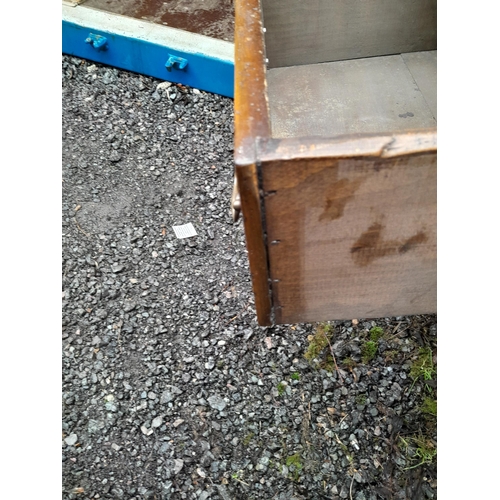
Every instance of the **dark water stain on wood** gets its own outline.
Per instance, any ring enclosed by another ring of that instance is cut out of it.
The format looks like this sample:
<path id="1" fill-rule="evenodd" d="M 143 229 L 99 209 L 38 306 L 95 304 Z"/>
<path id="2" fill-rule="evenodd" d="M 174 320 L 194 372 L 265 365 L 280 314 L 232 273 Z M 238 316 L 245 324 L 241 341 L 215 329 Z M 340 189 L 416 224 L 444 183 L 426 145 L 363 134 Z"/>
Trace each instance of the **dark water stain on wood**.
<path id="1" fill-rule="evenodd" d="M 384 227 L 379 223 L 373 223 L 358 239 L 351 248 L 351 252 L 354 263 L 361 267 L 367 266 L 375 260 L 382 257 L 399 253 L 405 253 L 414 248 L 418 245 L 427 241 L 427 235 L 421 231 L 404 241 L 389 240 L 385 241 L 381 237 Z"/>
<path id="2" fill-rule="evenodd" d="M 408 239 L 404 244 L 399 247 L 399 253 L 405 253 L 417 245 L 426 242 L 428 238 L 427 237 L 425 233 L 421 232 L 420 232 Z"/>
<path id="3" fill-rule="evenodd" d="M 325 192 L 326 202 L 325 200 L 324 210 L 320 216 L 319 221 L 327 220 L 331 221 L 339 218 L 343 215 L 346 204 L 351 200 L 363 180 L 359 179 L 350 181 L 346 177 L 335 182 L 328 187 Z"/>
<path id="4" fill-rule="evenodd" d="M 366 266 L 376 259 L 395 253 L 397 247 L 395 247 L 394 242 L 385 242 L 381 241 L 381 233 L 384 227 L 379 223 L 374 223 L 361 235 L 351 248 L 352 257 L 355 263 L 359 266 Z"/>

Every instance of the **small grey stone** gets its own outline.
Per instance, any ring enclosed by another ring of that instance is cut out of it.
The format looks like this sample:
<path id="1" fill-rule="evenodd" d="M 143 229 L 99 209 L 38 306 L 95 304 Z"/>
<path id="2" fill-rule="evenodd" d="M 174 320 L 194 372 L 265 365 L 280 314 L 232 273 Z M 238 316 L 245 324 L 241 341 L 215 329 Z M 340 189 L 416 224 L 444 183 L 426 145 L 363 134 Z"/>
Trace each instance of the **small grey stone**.
<path id="1" fill-rule="evenodd" d="M 342 485 L 342 487 L 339 495 L 340 495 L 341 498 L 348 498 L 349 494 L 349 492 L 348 488 L 344 485 Z"/>
<path id="2" fill-rule="evenodd" d="M 120 488 L 113 488 L 112 490 L 111 488 L 111 493 L 115 499 L 116 498 L 121 499 L 124 495 L 124 491 Z"/>
<path id="3" fill-rule="evenodd" d="M 95 433 L 102 429 L 105 425 L 103 422 L 97 421 L 93 419 L 90 419 L 88 423 L 88 432 L 91 434 Z"/>
<path id="4" fill-rule="evenodd" d="M 154 433 L 153 429 L 149 429 L 144 425 L 141 426 L 141 431 L 144 435 L 148 436 Z"/>
<path id="5" fill-rule="evenodd" d="M 164 81 L 160 83 L 156 86 L 157 90 L 165 90 L 173 85 L 171 84 L 173 83 L 166 81 Z"/>
<path id="6" fill-rule="evenodd" d="M 170 402 L 174 400 L 176 396 L 182 393 L 182 390 L 175 386 L 171 385 L 169 385 L 167 390 L 166 390 L 161 394 L 160 401 L 161 404 L 165 404 Z"/>
<path id="7" fill-rule="evenodd" d="M 98 309 L 95 314 L 96 314 L 96 316 L 102 319 L 104 319 L 106 318 L 108 314 L 106 310 L 104 309 Z"/>
<path id="8" fill-rule="evenodd" d="M 65 438 L 65 442 L 68 446 L 72 446 L 77 443 L 78 439 L 77 434 L 72 433 L 67 437 Z"/>
<path id="9" fill-rule="evenodd" d="M 422 485 L 422 489 L 424 493 L 427 498 L 432 499 L 435 497 L 435 493 L 434 491 L 428 483 L 424 482 Z"/>
<path id="10" fill-rule="evenodd" d="M 109 160 L 110 161 L 114 163 L 119 162 L 122 158 L 121 154 L 118 151 L 114 150 L 110 153 Z"/>
<path id="11" fill-rule="evenodd" d="M 163 493 L 168 494 L 171 492 L 171 489 L 173 485 L 172 481 L 167 481 L 163 483 L 162 484 L 162 489 Z"/>
<path id="12" fill-rule="evenodd" d="M 364 482 L 363 478 L 359 472 L 355 472 L 354 475 L 354 480 L 359 483 L 360 483 Z"/>
<path id="13" fill-rule="evenodd" d="M 225 486 L 221 484 L 219 485 L 217 484 L 215 485 L 218 490 L 220 497 L 221 495 L 222 500 L 232 500 Z"/>
<path id="14" fill-rule="evenodd" d="M 184 463 L 185 462 L 181 459 L 174 459 L 173 469 L 173 473 L 176 474 L 177 474 L 182 470 Z"/>
<path id="15" fill-rule="evenodd" d="M 156 428 L 161 426 L 163 422 L 163 417 L 159 416 L 155 418 L 154 418 L 151 425 L 152 428 Z"/>
<path id="16" fill-rule="evenodd" d="M 221 397 L 217 395 L 213 395 L 208 398 L 208 401 L 211 407 L 220 411 L 224 410 L 227 404 L 227 402 Z"/>
<path id="17" fill-rule="evenodd" d="M 111 402 L 106 402 L 105 405 L 105 407 L 108 411 L 115 412 L 117 411 L 117 407 L 115 403 Z"/>
<path id="18" fill-rule="evenodd" d="M 137 305 L 134 301 L 127 300 L 129 301 L 125 301 L 123 308 L 124 312 L 129 312 L 136 308 L 136 304 Z"/>
<path id="19" fill-rule="evenodd" d="M 107 85 L 114 82 L 115 79 L 112 73 L 108 71 L 106 71 L 102 78 L 102 82 L 106 85 Z"/>

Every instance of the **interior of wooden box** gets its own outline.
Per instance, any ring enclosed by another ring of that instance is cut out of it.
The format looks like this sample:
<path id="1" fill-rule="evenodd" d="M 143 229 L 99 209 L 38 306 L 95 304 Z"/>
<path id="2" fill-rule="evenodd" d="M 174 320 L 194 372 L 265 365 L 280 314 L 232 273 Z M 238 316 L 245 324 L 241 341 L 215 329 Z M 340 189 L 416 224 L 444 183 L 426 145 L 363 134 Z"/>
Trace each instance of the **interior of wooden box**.
<path id="1" fill-rule="evenodd" d="M 437 73 L 436 0 L 381 0 L 363 1 L 317 0 L 310 2 L 295 0 L 264 0 L 262 4 L 267 57 L 269 61 L 267 75 L 267 86 L 272 138 L 315 136 L 334 136 L 356 133 L 388 133 L 433 128 L 437 125 Z"/>
<path id="2" fill-rule="evenodd" d="M 267 74 L 269 106 L 272 136 L 278 138 L 308 136 L 333 136 L 355 133 L 377 133 L 398 132 L 435 127 L 437 118 L 436 89 L 436 67 L 437 51 L 423 51 L 403 54 L 270 69 Z"/>

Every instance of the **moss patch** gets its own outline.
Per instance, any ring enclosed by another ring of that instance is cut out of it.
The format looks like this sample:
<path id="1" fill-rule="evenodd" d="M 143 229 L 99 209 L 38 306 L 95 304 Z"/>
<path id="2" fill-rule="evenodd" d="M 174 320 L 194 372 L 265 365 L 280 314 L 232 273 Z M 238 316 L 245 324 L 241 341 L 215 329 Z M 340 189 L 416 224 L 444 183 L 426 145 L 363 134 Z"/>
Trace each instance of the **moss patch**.
<path id="1" fill-rule="evenodd" d="M 365 342 L 363 346 L 362 347 L 362 359 L 364 363 L 367 363 L 371 361 L 375 356 L 377 352 L 378 346 L 377 342 L 371 340 L 366 342 Z"/>

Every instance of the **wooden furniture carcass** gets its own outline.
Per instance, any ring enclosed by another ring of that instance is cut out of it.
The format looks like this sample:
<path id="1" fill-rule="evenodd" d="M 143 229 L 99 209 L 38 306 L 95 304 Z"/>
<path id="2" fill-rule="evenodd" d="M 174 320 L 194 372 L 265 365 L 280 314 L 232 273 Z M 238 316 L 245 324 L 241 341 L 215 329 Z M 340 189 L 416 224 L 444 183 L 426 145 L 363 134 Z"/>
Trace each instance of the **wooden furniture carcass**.
<path id="1" fill-rule="evenodd" d="M 437 89 L 436 0 L 236 0 L 235 57 L 235 168 L 236 188 L 240 198 L 259 324 L 263 325 L 432 313 L 436 311 L 436 253 Z"/>

